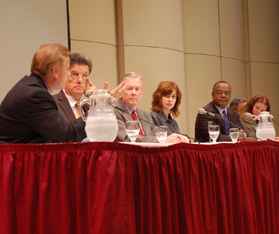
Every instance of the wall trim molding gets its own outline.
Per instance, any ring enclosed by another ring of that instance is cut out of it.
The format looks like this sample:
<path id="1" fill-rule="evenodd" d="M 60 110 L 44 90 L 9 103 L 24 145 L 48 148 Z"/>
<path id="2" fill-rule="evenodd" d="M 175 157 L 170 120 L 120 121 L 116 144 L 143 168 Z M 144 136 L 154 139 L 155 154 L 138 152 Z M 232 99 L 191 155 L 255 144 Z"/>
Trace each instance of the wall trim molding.
<path id="1" fill-rule="evenodd" d="M 115 22 L 116 42 L 116 53 L 117 73 L 117 79 L 118 83 L 120 83 L 125 73 L 125 59 L 124 40 L 124 30 L 123 11 L 123 4 L 122 0 L 116 0 L 114 1 L 115 7 Z"/>
<path id="2" fill-rule="evenodd" d="M 71 50 L 71 38 L 70 23 L 70 15 L 69 4 L 69 0 L 66 0 L 66 9 L 67 25 L 67 38 L 68 36 L 67 40 L 68 44 L 68 49 Z"/>

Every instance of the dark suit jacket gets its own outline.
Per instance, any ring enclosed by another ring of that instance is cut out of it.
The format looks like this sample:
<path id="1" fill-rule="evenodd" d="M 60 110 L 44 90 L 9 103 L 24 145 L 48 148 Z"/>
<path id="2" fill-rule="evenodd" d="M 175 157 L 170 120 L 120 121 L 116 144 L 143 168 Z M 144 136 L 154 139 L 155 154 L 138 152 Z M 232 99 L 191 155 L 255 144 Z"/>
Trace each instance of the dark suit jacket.
<path id="1" fill-rule="evenodd" d="M 25 143 L 32 142 L 54 142 L 75 141 L 79 141 L 86 137 L 84 129 L 85 124 L 80 118 L 70 124 L 58 110 L 57 106 L 53 97 L 50 95 L 44 82 L 40 77 L 32 74 L 21 79 L 8 93 L 1 104 L 0 109 L 0 141 L 9 142 L 21 142 Z"/>
<path id="2" fill-rule="evenodd" d="M 57 104 L 58 108 L 64 116 L 69 122 L 72 122 L 76 120 L 75 115 L 65 94 L 63 91 L 60 91 L 59 94 L 53 96 Z"/>
<path id="3" fill-rule="evenodd" d="M 154 131 L 155 124 L 154 124 L 150 114 L 139 109 L 136 110 L 140 123 L 144 130 L 144 136 L 140 138 L 139 136 L 137 140 L 137 141 L 146 142 L 158 142 L 155 136 Z M 118 101 L 114 108 L 115 113 L 118 121 L 118 128 L 119 126 L 118 135 L 118 140 L 123 141 L 129 141 L 129 139 L 126 133 L 125 126 L 126 121 L 132 120 L 130 113 L 128 111 L 127 107 L 120 101 Z"/>
<path id="4" fill-rule="evenodd" d="M 230 135 L 225 135 L 225 132 L 224 121 L 221 115 L 216 107 L 213 103 L 214 102 L 210 102 L 203 108 L 207 111 L 215 114 L 215 117 L 212 117 L 205 114 L 198 114 L 196 118 L 195 127 L 195 140 L 199 142 L 208 142 L 209 140 L 208 127 L 208 121 L 212 121 L 216 124 L 220 126 L 220 134 L 218 140 L 219 141 L 229 141 L 231 140 L 229 136 Z M 231 112 L 228 107 L 227 111 L 227 115 L 230 122 L 230 128 L 236 127 L 238 128 L 242 128 L 242 127 L 239 116 L 237 113 Z"/>

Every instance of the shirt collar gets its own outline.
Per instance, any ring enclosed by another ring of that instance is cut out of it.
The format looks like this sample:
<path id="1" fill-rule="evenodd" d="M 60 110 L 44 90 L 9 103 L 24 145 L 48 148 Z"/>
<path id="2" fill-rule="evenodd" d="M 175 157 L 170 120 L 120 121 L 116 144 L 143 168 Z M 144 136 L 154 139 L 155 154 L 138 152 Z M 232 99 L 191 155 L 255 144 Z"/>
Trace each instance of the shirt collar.
<path id="1" fill-rule="evenodd" d="M 129 108 L 129 106 L 125 105 L 125 103 L 121 100 L 119 100 L 118 104 L 120 105 L 121 109 L 122 109 L 129 113 L 130 115 L 133 111 L 137 111 L 137 108 Z"/>
<path id="2" fill-rule="evenodd" d="M 77 102 L 72 96 L 67 94 L 65 90 L 63 88 L 63 91 L 72 109 L 73 108 L 74 108 L 77 103 Z"/>
<path id="3" fill-rule="evenodd" d="M 228 111 L 227 112 L 227 107 L 223 108 L 222 108 L 218 106 L 216 106 L 217 109 L 221 115 L 223 115 L 223 111 L 225 111 L 226 115 Z"/>
<path id="4" fill-rule="evenodd" d="M 160 118 L 166 122 L 171 121 L 174 119 L 171 113 L 170 113 L 168 117 L 162 112 L 157 112 L 159 116 L 159 118 Z"/>

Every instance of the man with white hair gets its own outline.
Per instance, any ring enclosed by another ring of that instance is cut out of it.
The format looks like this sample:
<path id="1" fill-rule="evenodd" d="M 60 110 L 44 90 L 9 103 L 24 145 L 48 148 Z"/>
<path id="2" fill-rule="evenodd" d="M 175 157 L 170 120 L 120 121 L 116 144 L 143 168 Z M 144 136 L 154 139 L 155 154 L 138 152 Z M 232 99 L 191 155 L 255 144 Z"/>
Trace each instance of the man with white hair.
<path id="1" fill-rule="evenodd" d="M 122 80 L 123 87 L 121 91 L 121 96 L 115 106 L 115 111 L 118 121 L 119 126 L 118 139 L 121 141 L 130 141 L 126 133 L 125 126 L 127 121 L 135 120 L 139 121 L 140 128 L 140 132 L 137 141 L 150 142 L 157 142 L 154 132 L 155 124 L 154 124 L 150 114 L 138 108 L 139 101 L 143 95 L 143 81 L 142 77 L 138 74 L 134 72 L 130 72 L 125 75 L 123 81 Z M 167 137 L 167 142 L 171 143 L 186 142 L 190 141 L 185 137 L 178 134 L 173 134 Z"/>

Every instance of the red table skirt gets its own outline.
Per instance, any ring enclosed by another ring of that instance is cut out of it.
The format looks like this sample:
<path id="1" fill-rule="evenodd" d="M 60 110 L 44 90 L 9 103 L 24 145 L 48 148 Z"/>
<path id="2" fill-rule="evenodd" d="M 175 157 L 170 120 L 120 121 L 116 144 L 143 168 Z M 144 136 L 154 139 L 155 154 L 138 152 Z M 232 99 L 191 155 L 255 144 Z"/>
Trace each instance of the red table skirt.
<path id="1" fill-rule="evenodd" d="M 0 145 L 0 234 L 137 234 L 279 234 L 279 143 L 269 142 L 209 145 L 180 144 L 163 148 L 145 148 L 137 146 L 114 143 L 84 143 L 36 145 Z"/>

